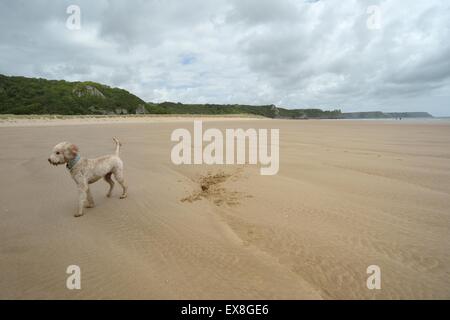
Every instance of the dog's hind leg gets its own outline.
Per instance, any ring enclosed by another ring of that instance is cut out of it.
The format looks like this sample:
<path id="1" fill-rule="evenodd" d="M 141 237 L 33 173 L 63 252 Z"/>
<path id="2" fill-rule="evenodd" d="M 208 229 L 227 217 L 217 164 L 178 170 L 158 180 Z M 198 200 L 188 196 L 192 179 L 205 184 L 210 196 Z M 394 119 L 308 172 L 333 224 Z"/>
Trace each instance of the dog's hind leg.
<path id="1" fill-rule="evenodd" d="M 122 170 L 117 170 L 114 172 L 114 176 L 115 178 L 121 186 L 123 190 L 122 194 L 120 198 L 123 199 L 127 197 L 127 190 L 128 188 L 126 183 L 125 183 Z"/>
<path id="2" fill-rule="evenodd" d="M 115 184 L 111 177 L 112 173 L 109 173 L 104 176 L 105 181 L 109 184 L 110 187 L 108 193 L 107 192 L 107 197 L 111 197 L 112 191 L 114 187 L 114 183 Z"/>

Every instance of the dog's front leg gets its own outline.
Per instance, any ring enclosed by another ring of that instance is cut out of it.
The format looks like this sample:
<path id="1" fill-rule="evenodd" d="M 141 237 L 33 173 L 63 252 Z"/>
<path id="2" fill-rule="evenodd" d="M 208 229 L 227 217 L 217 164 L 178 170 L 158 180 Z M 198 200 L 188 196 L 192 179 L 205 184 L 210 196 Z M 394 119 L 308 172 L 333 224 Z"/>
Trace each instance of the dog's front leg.
<path id="1" fill-rule="evenodd" d="M 95 206 L 93 198 L 89 187 L 88 188 L 86 193 L 87 195 L 87 203 L 86 208 L 93 208 Z"/>
<path id="2" fill-rule="evenodd" d="M 78 183 L 79 199 L 78 211 L 75 215 L 75 217 L 79 217 L 83 215 L 84 211 L 84 206 L 86 202 L 87 198 L 88 185 L 86 181 L 82 181 Z"/>

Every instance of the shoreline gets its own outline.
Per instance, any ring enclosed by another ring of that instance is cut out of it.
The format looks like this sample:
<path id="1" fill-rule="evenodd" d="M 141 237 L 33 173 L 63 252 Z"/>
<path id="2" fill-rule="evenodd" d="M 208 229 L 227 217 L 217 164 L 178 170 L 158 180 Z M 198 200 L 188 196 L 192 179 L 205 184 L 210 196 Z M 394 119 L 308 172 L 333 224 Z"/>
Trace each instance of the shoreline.
<path id="1" fill-rule="evenodd" d="M 154 115 L 74 115 L 4 115 L 0 115 L 0 127 L 12 127 L 45 126 L 78 125 L 101 124 L 137 123 L 171 122 L 181 122 L 194 119 L 213 121 L 253 120 L 272 120 L 261 116 L 245 115 L 173 115 L 160 115 L 156 114 Z"/>
<path id="2" fill-rule="evenodd" d="M 407 124 L 420 122 L 425 123 L 439 121 L 448 122 L 450 118 L 407 118 L 400 121 L 395 119 L 368 119 L 364 118 L 360 119 L 324 119 L 320 118 L 302 119 L 276 118 L 269 118 L 261 116 L 248 114 L 232 114 L 216 115 L 194 114 L 165 114 L 127 115 L 19 115 L 5 114 L 0 116 L 0 128 L 5 127 L 53 126 L 101 124 L 144 123 L 182 122 L 189 121 L 193 119 L 207 121 L 237 121 L 255 120 L 278 121 L 301 121 L 299 122 L 323 121 L 356 122 L 361 121 L 366 123 L 369 122 L 396 124 Z"/>

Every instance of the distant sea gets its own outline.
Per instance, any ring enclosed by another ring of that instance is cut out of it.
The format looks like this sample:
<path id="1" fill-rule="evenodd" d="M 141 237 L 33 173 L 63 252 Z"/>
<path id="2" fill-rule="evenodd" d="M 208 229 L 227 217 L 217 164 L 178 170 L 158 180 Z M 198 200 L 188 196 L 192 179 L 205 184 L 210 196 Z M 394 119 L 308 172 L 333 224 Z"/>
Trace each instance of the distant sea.
<path id="1" fill-rule="evenodd" d="M 450 122 L 450 117 L 435 117 L 431 118 L 402 118 L 402 120 L 400 120 L 392 118 L 386 118 L 370 119 L 366 118 L 362 119 L 324 119 L 327 120 L 338 120 L 343 121 L 341 120 L 348 121 L 377 121 L 396 122 L 400 122 L 398 123 L 406 122 L 410 123 L 411 122 Z"/>

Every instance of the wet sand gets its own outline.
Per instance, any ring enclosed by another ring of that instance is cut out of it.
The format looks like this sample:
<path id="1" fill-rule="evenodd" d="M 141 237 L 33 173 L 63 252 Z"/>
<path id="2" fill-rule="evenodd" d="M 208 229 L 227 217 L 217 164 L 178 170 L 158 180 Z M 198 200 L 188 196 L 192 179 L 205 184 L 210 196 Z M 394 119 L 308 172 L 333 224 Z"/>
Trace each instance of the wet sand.
<path id="1" fill-rule="evenodd" d="M 231 128 L 280 128 L 280 170 L 276 176 L 261 176 L 257 165 L 208 166 L 204 165 L 173 165 L 170 159 L 171 148 L 170 133 L 176 128 L 192 128 L 192 118 L 162 119 L 148 120 L 95 121 L 70 123 L 61 120 L 27 123 L 18 122 L 0 126 L 0 299 L 100 299 L 132 298 L 147 299 L 409 299 L 450 298 L 450 121 L 308 121 L 233 119 L 204 119 L 204 127 Z M 118 136 L 123 144 L 122 152 L 130 197 L 120 201 L 120 189 L 117 184 L 112 198 L 105 197 L 109 185 L 101 181 L 91 185 L 96 207 L 86 210 L 85 217 L 73 218 L 77 205 L 77 189 L 65 168 L 49 166 L 47 159 L 54 144 L 66 140 L 78 144 L 82 156 L 95 157 L 113 152 L 112 136 Z M 382 290 L 368 290 L 366 285 L 368 265 L 377 265 L 381 267 Z M 70 264 L 81 267 L 81 290 L 68 290 L 66 269 Z"/>

